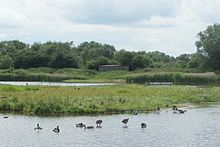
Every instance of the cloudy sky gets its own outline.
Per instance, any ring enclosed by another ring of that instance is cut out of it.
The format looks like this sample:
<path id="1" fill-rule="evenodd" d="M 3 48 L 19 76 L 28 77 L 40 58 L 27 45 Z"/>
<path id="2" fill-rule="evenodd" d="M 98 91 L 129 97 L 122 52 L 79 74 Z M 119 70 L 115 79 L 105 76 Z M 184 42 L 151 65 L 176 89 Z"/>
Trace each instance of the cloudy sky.
<path id="1" fill-rule="evenodd" d="M 122 49 L 140 51 L 153 51 L 157 50 L 176 56 L 185 53 L 192 53 L 196 52 L 195 41 L 197 40 L 196 35 L 198 32 L 203 30 L 209 25 L 220 22 L 220 0 L 0 0 L 0 40 L 8 40 L 17 39 L 31 44 L 36 41 L 44 42 L 49 40 L 56 41 L 74 41 L 75 46 L 84 41 L 97 41 L 103 43 L 108 43 L 113 45 L 118 49 Z"/>

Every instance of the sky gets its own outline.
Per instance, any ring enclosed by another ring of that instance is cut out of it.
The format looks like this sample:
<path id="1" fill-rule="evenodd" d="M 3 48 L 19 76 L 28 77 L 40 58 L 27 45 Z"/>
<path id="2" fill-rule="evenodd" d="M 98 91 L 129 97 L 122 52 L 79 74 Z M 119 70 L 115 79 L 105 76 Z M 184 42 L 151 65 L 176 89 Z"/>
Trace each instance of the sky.
<path id="1" fill-rule="evenodd" d="M 72 41 L 76 46 L 85 41 L 96 41 L 101 43 L 105 43 L 113 45 L 118 49 L 125 49 L 131 51 L 160 51 L 173 56 L 177 56 L 186 53 L 195 53 L 196 51 L 195 41 L 198 40 L 197 35 L 198 32 L 205 30 L 208 25 L 212 25 L 220 21 L 220 0 L 0 0 L 0 40 L 19 40 L 27 43 L 53 41 Z"/>

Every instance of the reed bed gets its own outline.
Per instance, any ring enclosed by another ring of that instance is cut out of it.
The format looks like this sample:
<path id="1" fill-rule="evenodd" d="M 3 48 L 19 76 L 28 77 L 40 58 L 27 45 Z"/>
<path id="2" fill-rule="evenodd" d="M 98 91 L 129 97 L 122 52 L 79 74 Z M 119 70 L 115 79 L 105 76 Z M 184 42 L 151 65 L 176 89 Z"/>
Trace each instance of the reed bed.
<path id="1" fill-rule="evenodd" d="M 172 73 L 168 72 L 159 72 L 157 73 L 143 73 L 130 75 L 126 77 L 126 82 L 129 83 L 136 83 L 141 84 L 151 82 L 171 82 L 177 85 L 191 85 L 210 84 L 218 84 L 220 81 L 220 77 L 214 73 L 180 73 L 176 72 Z"/>

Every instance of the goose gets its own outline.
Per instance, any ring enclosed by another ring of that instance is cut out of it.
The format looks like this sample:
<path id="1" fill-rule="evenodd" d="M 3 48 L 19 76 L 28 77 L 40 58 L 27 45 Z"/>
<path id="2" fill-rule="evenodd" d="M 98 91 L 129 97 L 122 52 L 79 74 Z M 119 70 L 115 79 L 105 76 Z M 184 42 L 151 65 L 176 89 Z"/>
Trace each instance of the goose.
<path id="1" fill-rule="evenodd" d="M 146 128 L 147 127 L 146 123 L 141 123 L 141 128 Z"/>
<path id="2" fill-rule="evenodd" d="M 176 105 L 175 105 L 171 108 L 175 111 L 179 110 L 178 109 Z"/>
<path id="3" fill-rule="evenodd" d="M 84 129 L 86 130 L 87 129 L 94 129 L 94 126 L 88 126 L 84 125 Z"/>
<path id="4" fill-rule="evenodd" d="M 136 110 L 134 110 L 133 113 L 133 115 L 138 115 L 138 111 Z"/>
<path id="5" fill-rule="evenodd" d="M 158 106 L 156 109 L 156 111 L 160 111 L 160 107 Z"/>
<path id="6" fill-rule="evenodd" d="M 100 127 L 101 127 L 102 121 L 103 120 L 97 120 L 96 122 L 97 128 Z"/>
<path id="7" fill-rule="evenodd" d="M 123 119 L 122 122 L 124 125 L 124 127 L 128 127 L 126 125 L 128 122 L 129 118 L 125 119 Z"/>
<path id="8" fill-rule="evenodd" d="M 59 133 L 60 131 L 59 126 L 58 126 L 52 130 L 54 131 L 52 132 L 56 132 Z"/>
<path id="9" fill-rule="evenodd" d="M 42 129 L 39 124 L 36 125 L 38 126 L 33 129 L 35 130 L 41 130 Z"/>
<path id="10" fill-rule="evenodd" d="M 183 114 L 184 113 L 188 110 L 177 109 L 178 112 Z"/>
<path id="11" fill-rule="evenodd" d="M 83 123 L 80 123 L 76 124 L 76 127 L 80 127 L 80 128 L 84 127 L 84 124 Z"/>

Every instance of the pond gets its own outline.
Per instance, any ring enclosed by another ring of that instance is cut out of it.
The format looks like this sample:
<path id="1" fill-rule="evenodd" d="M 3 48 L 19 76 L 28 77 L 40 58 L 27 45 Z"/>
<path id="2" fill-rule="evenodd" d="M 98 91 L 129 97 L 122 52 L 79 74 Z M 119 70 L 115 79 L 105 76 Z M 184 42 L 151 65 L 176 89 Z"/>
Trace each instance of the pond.
<path id="1" fill-rule="evenodd" d="M 84 146 L 94 146 L 101 147 L 105 146 L 110 147 L 134 147 L 136 146 L 141 147 L 152 146 L 150 147 L 165 146 L 208 146 L 212 147 L 216 146 L 220 146 L 220 106 L 211 106 L 213 107 L 188 109 L 187 113 L 181 114 L 175 114 L 170 110 L 162 110 L 159 115 L 155 113 L 132 115 L 128 114 L 91 116 L 75 116 L 53 117 L 46 117 L 28 116 L 8 114 L 8 118 L 3 118 L 6 114 L 0 114 L 0 142 L 1 146 L 12 146 L 27 147 L 25 146 L 40 147 L 44 146 L 51 147 L 58 147 L 75 146 L 79 147 Z M 103 119 L 102 128 L 96 128 L 89 130 L 85 130 L 81 128 L 76 128 L 76 123 L 82 122 L 88 125 L 95 125 L 97 119 Z M 129 118 L 128 127 L 124 129 L 121 121 L 125 118 Z M 58 125 L 60 126 L 60 133 L 55 133 L 51 130 Z M 39 131 L 35 131 L 34 128 L 38 122 L 43 129 Z M 147 123 L 147 128 L 141 128 L 139 124 L 143 122 Z"/>
<path id="2" fill-rule="evenodd" d="M 22 81 L 23 82 L 17 81 L 0 81 L 0 86 L 1 84 L 4 85 L 14 85 L 19 86 L 34 85 L 49 86 L 101 86 L 114 85 L 114 83 L 73 83 L 57 82 L 32 82 L 26 81 L 28 82 Z"/>

